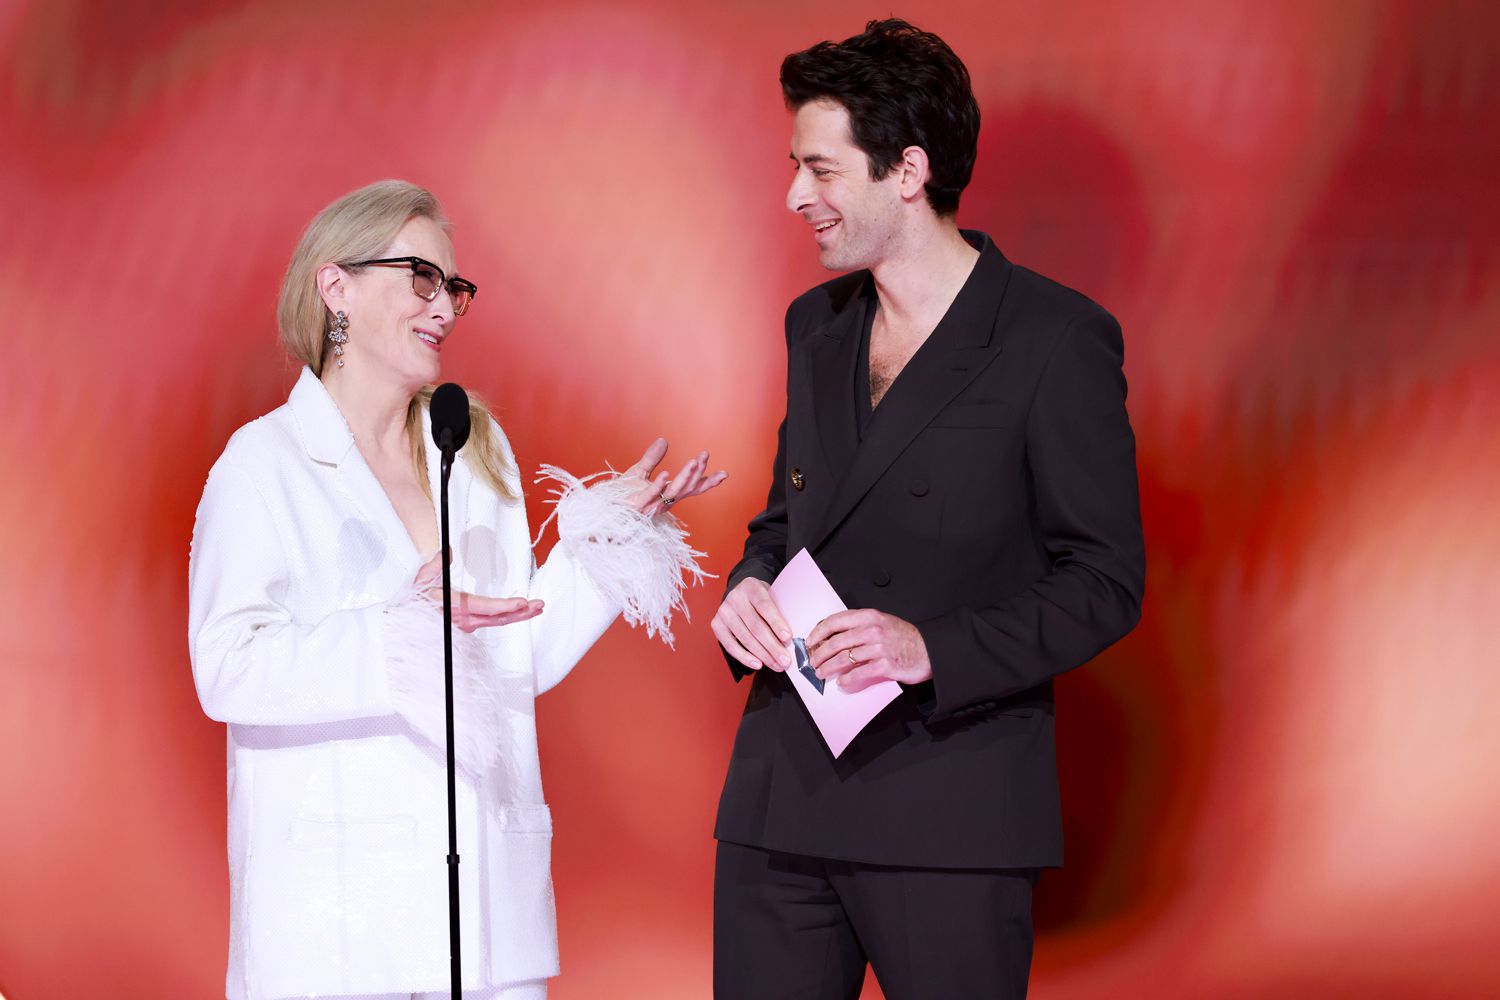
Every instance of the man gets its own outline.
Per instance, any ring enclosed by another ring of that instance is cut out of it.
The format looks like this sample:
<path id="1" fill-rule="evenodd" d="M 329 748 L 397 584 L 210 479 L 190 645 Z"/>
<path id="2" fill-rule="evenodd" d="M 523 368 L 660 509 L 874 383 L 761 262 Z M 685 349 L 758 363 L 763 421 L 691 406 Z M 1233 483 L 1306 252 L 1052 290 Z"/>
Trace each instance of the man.
<path id="1" fill-rule="evenodd" d="M 715 993 L 720 999 L 857 998 L 868 960 L 889 1000 L 1024 997 L 1032 952 L 1031 893 L 1038 869 L 1062 863 L 1051 679 L 1091 659 L 1135 626 L 1143 593 L 1144 559 L 1119 326 L 1108 313 L 1081 295 L 1005 260 L 986 234 L 960 231 L 954 217 L 975 160 L 979 114 L 964 66 L 939 37 L 888 19 L 841 43 L 825 42 L 785 59 L 780 79 L 793 122 L 788 208 L 806 221 L 826 268 L 849 272 L 795 299 L 787 313 L 788 396 L 766 509 L 756 517 L 713 625 L 736 679 L 754 675 L 720 803 L 715 891 Z M 851 610 L 828 617 L 805 638 L 818 676 L 852 690 L 889 678 L 904 690 L 837 759 L 828 751 L 788 679 L 790 632 L 767 587 L 789 558 L 806 547 Z"/>

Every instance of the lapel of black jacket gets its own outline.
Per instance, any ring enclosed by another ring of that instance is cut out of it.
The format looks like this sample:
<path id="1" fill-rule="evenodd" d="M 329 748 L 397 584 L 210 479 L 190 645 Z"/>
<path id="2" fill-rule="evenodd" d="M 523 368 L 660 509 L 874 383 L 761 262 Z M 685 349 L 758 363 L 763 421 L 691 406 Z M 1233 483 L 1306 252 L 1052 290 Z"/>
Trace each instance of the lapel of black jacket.
<path id="1" fill-rule="evenodd" d="M 859 443 L 854 403 L 854 376 L 868 296 L 875 294 L 867 275 L 865 281 L 855 287 L 823 329 L 809 338 L 807 356 L 812 409 L 825 464 L 815 495 L 832 499 L 831 486 L 842 479 Z M 807 527 L 814 528 L 821 524 L 821 514 L 814 508 L 807 512 Z"/>
<path id="2" fill-rule="evenodd" d="M 980 242 L 980 258 L 947 313 L 890 386 L 845 466 L 828 455 L 837 483 L 818 530 L 808 539 L 807 548 L 815 552 L 886 470 L 931 420 L 999 354 L 1002 346 L 994 328 L 1012 267 L 983 233 L 965 233 Z M 819 424 L 825 443 L 856 439 L 851 386 L 862 310 L 847 307 L 837 322 L 829 327 L 829 335 L 842 331 L 822 371 L 814 360 L 814 386 Z"/>

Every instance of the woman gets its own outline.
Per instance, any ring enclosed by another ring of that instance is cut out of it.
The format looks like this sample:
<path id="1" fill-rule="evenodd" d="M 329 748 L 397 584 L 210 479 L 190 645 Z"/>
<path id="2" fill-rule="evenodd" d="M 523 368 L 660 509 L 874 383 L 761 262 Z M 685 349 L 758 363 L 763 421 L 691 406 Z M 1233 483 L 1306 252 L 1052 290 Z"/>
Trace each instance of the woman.
<path id="1" fill-rule="evenodd" d="M 446 223 L 431 193 L 403 182 L 385 180 L 336 200 L 310 224 L 288 266 L 277 309 L 282 342 L 305 366 L 285 405 L 238 430 L 211 471 L 198 512 L 190 564 L 190 643 L 197 691 L 206 714 L 228 724 L 231 939 L 226 995 L 232 1000 L 290 997 L 446 994 L 449 984 L 444 733 L 437 468 L 426 403 L 439 376 L 442 346 L 477 290 L 457 275 Z M 653 472 L 666 449 L 658 440 L 629 472 L 588 487 L 557 469 L 559 540 L 545 565 L 535 568 L 516 466 L 505 436 L 481 405 L 471 403 L 473 433 L 454 463 L 450 481 L 461 917 L 466 997 L 541 999 L 558 967 L 549 865 L 551 824 L 537 765 L 533 698 L 560 681 L 619 613 L 663 634 L 695 555 L 666 508 L 719 485 L 700 452 L 672 479 Z"/>

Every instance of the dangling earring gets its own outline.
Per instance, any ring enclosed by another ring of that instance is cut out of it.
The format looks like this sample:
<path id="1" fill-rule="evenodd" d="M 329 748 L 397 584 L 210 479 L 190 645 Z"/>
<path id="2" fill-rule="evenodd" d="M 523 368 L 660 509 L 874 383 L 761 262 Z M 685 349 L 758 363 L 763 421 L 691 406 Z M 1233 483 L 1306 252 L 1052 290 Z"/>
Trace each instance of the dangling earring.
<path id="1" fill-rule="evenodd" d="M 334 352 L 337 358 L 338 367 L 344 367 L 343 352 L 343 345 L 347 343 L 349 338 L 347 332 L 349 321 L 347 315 L 342 311 L 337 311 L 327 334 L 328 340 L 334 344 Z"/>

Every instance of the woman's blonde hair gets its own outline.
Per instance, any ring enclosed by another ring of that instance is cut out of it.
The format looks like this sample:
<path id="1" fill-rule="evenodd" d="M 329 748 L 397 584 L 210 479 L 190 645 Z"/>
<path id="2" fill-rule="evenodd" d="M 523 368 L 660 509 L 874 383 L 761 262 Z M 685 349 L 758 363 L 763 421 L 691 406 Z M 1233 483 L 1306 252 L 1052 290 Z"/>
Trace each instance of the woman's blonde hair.
<path id="1" fill-rule="evenodd" d="M 320 377 L 332 345 L 326 338 L 334 318 L 319 294 L 316 274 L 322 266 L 331 262 L 347 268 L 352 262 L 381 257 L 407 222 L 418 217 L 431 219 L 447 232 L 451 227 L 434 195 L 422 187 L 400 180 L 382 180 L 349 193 L 323 209 L 308 225 L 291 257 L 278 298 L 277 315 L 280 338 L 288 351 Z M 516 500 L 519 494 L 507 483 L 516 471 L 494 432 L 488 409 L 478 397 L 470 394 L 471 435 L 462 451 L 486 482 L 505 499 Z M 429 405 L 434 386 L 426 386 L 412 399 L 407 412 L 407 432 L 419 482 L 429 491 L 421 415 Z"/>

